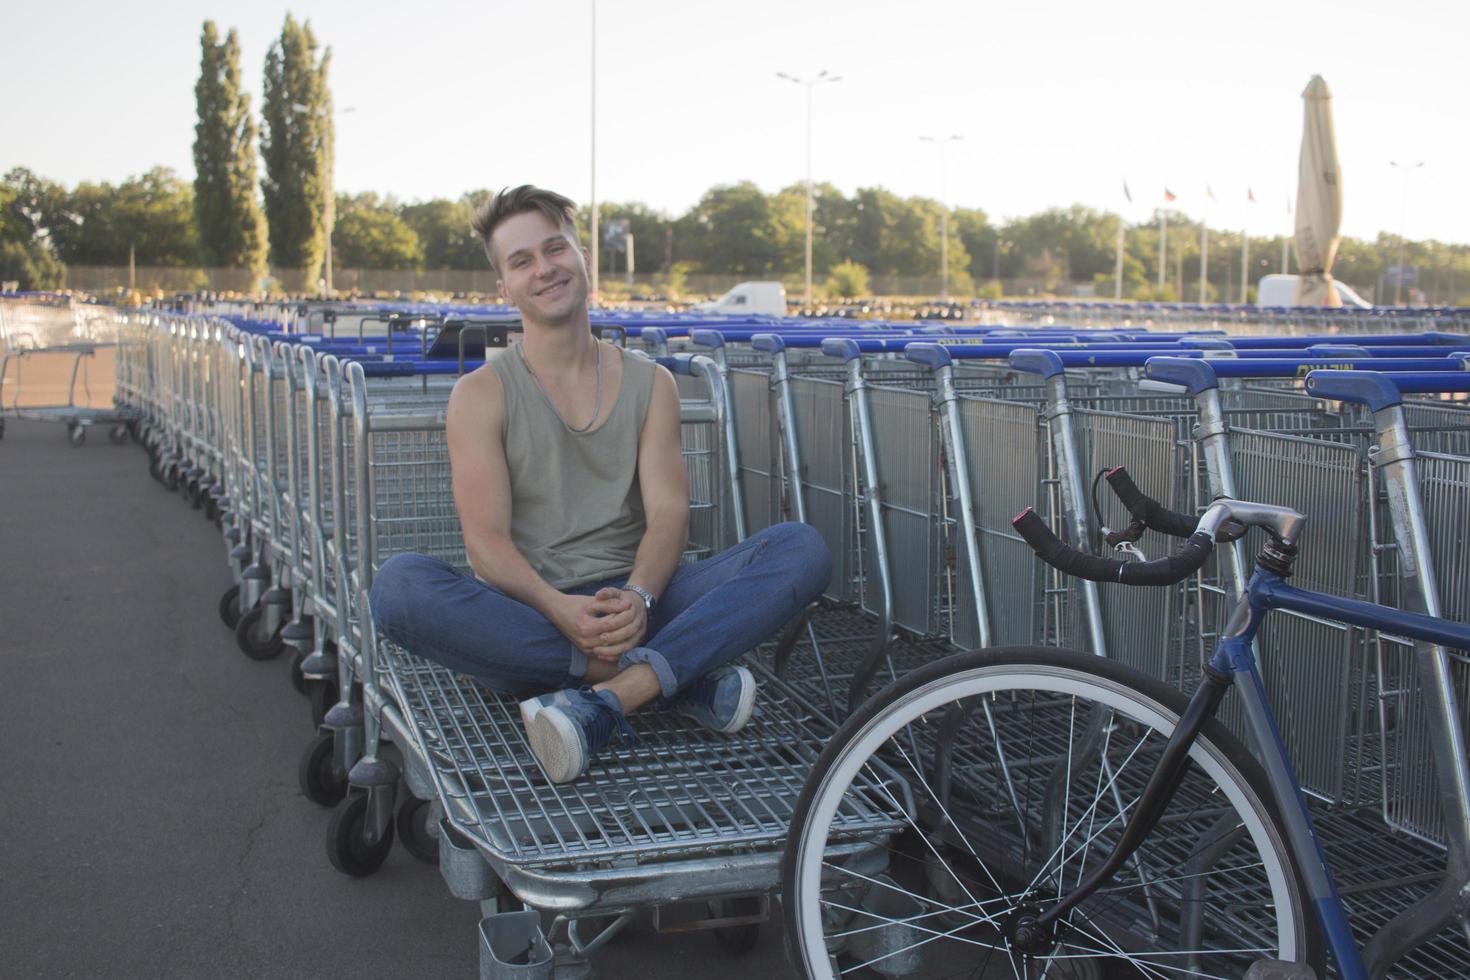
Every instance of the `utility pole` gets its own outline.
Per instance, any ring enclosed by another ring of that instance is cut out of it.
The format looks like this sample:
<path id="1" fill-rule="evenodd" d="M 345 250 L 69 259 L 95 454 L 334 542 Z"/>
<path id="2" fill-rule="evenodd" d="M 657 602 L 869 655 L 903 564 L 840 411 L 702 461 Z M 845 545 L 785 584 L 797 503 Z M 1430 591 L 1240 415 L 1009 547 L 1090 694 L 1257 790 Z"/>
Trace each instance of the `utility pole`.
<path id="1" fill-rule="evenodd" d="M 842 80 L 842 76 L 832 76 L 824 69 L 813 79 L 805 80 L 783 72 L 776 73 L 777 77 L 805 87 L 806 91 L 805 107 L 806 111 L 806 174 L 805 239 L 805 278 L 804 305 L 811 306 L 813 293 L 812 286 L 814 193 L 812 171 L 812 91 L 819 84 L 835 83 Z"/>
<path id="2" fill-rule="evenodd" d="M 593 298 L 597 298 L 599 291 L 599 250 L 600 244 L 598 207 L 596 185 L 596 163 L 597 127 L 596 123 L 597 95 L 596 67 L 597 61 L 596 0 L 589 0 L 590 14 L 590 98 L 591 114 L 590 137 L 590 218 L 591 268 L 590 285 Z"/>
<path id="3" fill-rule="evenodd" d="M 937 145 L 939 150 L 940 170 L 941 244 L 940 253 L 941 277 L 941 298 L 947 301 L 949 297 L 948 282 L 949 211 L 945 191 L 945 156 L 947 146 L 951 143 L 960 141 L 964 138 L 958 134 L 954 134 L 944 139 L 920 135 L 919 140 Z"/>
<path id="4" fill-rule="evenodd" d="M 1401 306 L 1402 288 L 1405 271 L 1405 234 L 1408 185 L 1411 172 L 1424 166 L 1424 160 L 1410 164 L 1401 164 L 1395 161 L 1390 161 L 1390 166 L 1400 170 L 1402 174 L 1401 214 L 1397 274 L 1395 278 L 1395 287 L 1394 306 Z"/>

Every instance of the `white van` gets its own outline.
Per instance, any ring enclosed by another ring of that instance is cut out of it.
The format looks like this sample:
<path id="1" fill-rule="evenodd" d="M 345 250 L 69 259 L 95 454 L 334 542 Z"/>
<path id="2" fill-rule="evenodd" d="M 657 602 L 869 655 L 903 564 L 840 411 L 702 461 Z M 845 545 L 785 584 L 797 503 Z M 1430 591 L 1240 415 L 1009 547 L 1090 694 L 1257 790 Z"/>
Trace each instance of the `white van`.
<path id="1" fill-rule="evenodd" d="M 736 315 L 743 314 L 782 316 L 787 314 L 786 297 L 783 284 L 776 281 L 750 281 L 739 283 L 715 301 L 695 304 L 694 309 L 701 312 Z"/>
<path id="2" fill-rule="evenodd" d="M 1256 305 L 1263 307 L 1287 307 L 1297 305 L 1295 299 L 1300 276 L 1292 274 L 1271 274 L 1263 277 L 1258 284 Z M 1344 306 L 1365 309 L 1373 308 L 1371 304 L 1362 299 L 1351 287 L 1339 280 L 1333 280 Z"/>

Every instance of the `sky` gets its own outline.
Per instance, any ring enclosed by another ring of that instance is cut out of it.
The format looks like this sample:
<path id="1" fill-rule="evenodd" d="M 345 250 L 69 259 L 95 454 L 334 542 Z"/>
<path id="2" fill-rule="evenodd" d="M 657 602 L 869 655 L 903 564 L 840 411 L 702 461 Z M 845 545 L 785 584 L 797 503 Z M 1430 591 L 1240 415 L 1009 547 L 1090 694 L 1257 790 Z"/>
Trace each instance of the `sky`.
<path id="1" fill-rule="evenodd" d="M 203 20 L 239 30 L 247 89 L 258 112 L 263 61 L 289 9 L 332 48 L 330 82 L 338 112 L 336 187 L 413 201 L 529 182 L 557 189 L 584 204 L 592 194 L 593 4 L 596 8 L 596 198 L 638 202 L 679 215 L 712 186 L 749 179 L 769 193 L 806 178 L 805 92 L 776 74 L 841 76 L 812 90 L 812 176 L 845 192 L 876 185 L 1010 218 L 1077 202 L 1145 222 L 1171 189 L 1176 208 L 1216 226 L 1265 235 L 1289 231 L 1303 116 L 1302 90 L 1315 73 L 1331 88 L 1344 194 L 1343 234 L 1371 239 L 1380 231 L 1470 243 L 1470 192 L 1462 175 L 1470 144 L 1463 111 L 1470 88 L 1470 5 L 1459 0 L 1189 3 L 1132 0 L 1018 3 L 1013 0 L 746 0 L 738 4 L 685 0 L 307 0 L 287 5 L 155 0 L 147 6 L 32 0 L 7 4 L 0 91 L 8 122 L 0 131 L 0 171 L 20 164 L 61 183 L 121 180 L 162 164 L 192 180 L 193 101 Z M 920 136 L 962 138 L 940 148 Z"/>

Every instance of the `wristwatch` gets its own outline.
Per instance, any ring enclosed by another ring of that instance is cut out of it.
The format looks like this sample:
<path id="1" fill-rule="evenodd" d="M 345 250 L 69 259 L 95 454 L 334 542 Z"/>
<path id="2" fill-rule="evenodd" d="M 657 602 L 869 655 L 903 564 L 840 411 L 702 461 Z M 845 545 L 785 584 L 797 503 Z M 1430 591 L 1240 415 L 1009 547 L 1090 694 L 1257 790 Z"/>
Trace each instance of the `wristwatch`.
<path id="1" fill-rule="evenodd" d="M 639 596 L 643 601 L 647 612 L 651 614 L 655 607 L 657 601 L 653 595 L 647 590 L 635 584 L 629 583 L 622 587 L 628 591 L 632 591 Z"/>

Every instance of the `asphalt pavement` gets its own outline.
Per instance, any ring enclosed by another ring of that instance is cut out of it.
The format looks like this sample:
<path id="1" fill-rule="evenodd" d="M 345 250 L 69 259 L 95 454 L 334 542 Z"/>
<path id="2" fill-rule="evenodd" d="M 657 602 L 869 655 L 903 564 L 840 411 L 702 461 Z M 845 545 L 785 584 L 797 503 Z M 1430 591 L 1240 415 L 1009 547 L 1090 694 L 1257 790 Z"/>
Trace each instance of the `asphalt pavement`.
<path id="1" fill-rule="evenodd" d="M 0 443 L 0 843 L 0 977 L 343 978 L 478 977 L 477 905 L 450 897 L 438 873 L 397 846 L 379 873 L 359 880 L 340 875 L 327 862 L 324 839 L 330 812 L 304 799 L 297 786 L 297 759 L 312 733 L 307 702 L 288 683 L 286 658 L 264 663 L 247 660 L 217 616 L 217 600 L 230 581 L 219 532 L 185 501 L 148 477 L 146 456 L 135 444 L 112 445 L 101 428 L 74 449 L 61 426 L 9 420 Z M 764 925 L 754 951 L 731 956 L 708 933 L 658 935 L 645 918 L 593 960 L 599 977 L 684 978 L 697 971 L 701 980 L 790 976 L 776 921 Z"/>

